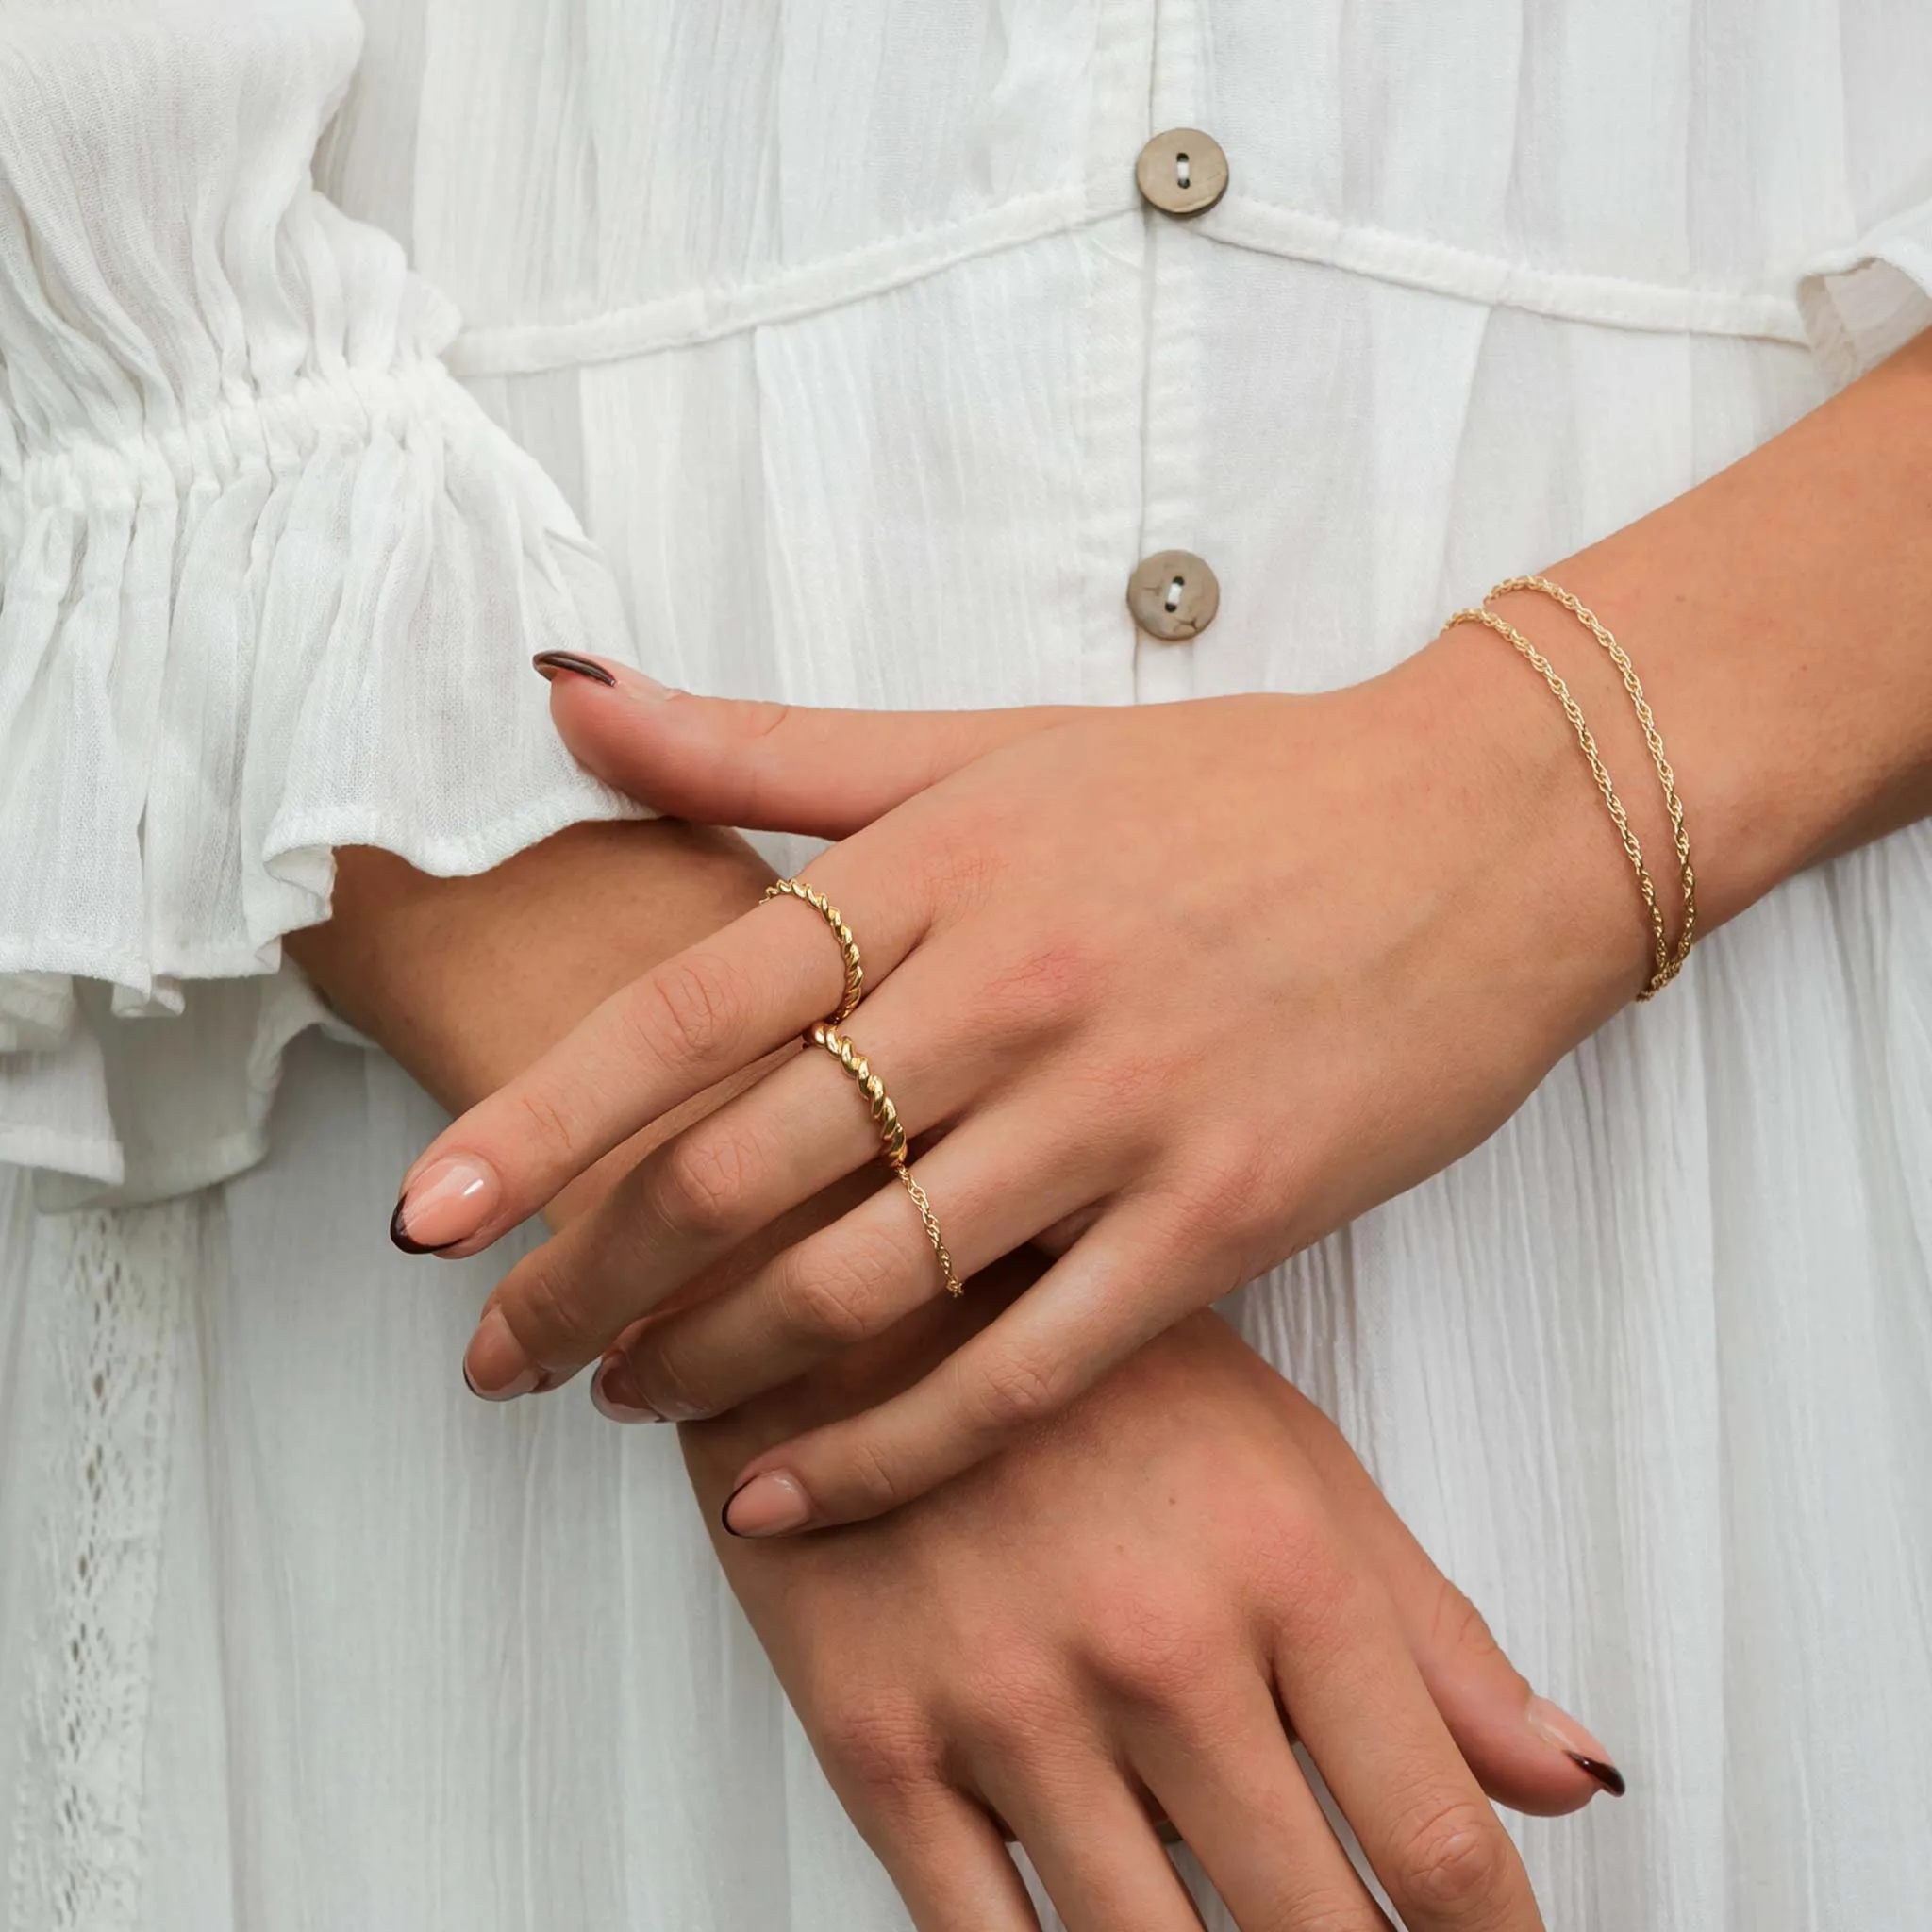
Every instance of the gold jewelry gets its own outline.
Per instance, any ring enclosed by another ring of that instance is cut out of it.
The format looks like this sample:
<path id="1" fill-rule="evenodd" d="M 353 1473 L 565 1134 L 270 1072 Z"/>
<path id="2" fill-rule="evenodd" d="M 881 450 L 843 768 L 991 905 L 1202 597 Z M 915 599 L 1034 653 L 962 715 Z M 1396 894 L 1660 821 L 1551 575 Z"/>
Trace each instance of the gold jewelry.
<path id="1" fill-rule="evenodd" d="M 1514 591 L 1535 591 L 1556 602 L 1591 633 L 1616 666 L 1646 741 L 1664 796 L 1680 873 L 1683 918 L 1677 943 L 1664 970 L 1644 991 L 1646 999 L 1677 975 L 1694 941 L 1696 925 L 1695 877 L 1682 802 L 1676 791 L 1674 771 L 1642 686 L 1627 655 L 1596 615 L 1571 592 L 1545 577 L 1529 575 L 1507 578 L 1491 589 L 1485 603 Z"/>
<path id="2" fill-rule="evenodd" d="M 951 1256 L 941 1235 L 938 1222 L 924 1191 L 908 1165 L 900 1164 L 893 1169 L 919 1214 L 941 1274 L 946 1292 L 955 1299 L 963 1295 L 963 1286 L 956 1274 Z"/>
<path id="3" fill-rule="evenodd" d="M 1562 706 L 1611 817 L 1638 881 L 1653 929 L 1656 969 L 1638 1000 L 1648 1000 L 1672 974 L 1671 954 L 1653 882 L 1636 837 L 1582 712 L 1562 677 L 1529 640 L 1507 621 L 1483 608 L 1472 608 L 1453 612 L 1444 628 L 1462 624 L 1480 624 L 1503 637 L 1535 668 Z"/>
<path id="4" fill-rule="evenodd" d="M 812 1043 L 830 1053 L 858 1083 L 868 1103 L 874 1122 L 879 1126 L 884 1159 L 896 1168 L 905 1165 L 906 1133 L 896 1109 L 876 1074 L 850 1041 L 837 1032 L 830 1023 L 815 1023 L 806 1037 Z"/>
<path id="5" fill-rule="evenodd" d="M 809 1029 L 807 1040 L 831 1054 L 860 1087 L 880 1133 L 882 1157 L 890 1165 L 916 1208 L 941 1272 L 946 1291 L 955 1298 L 964 1293 L 930 1201 L 907 1162 L 907 1136 L 896 1108 L 866 1058 L 830 1023 L 818 1023 Z"/>
<path id="6" fill-rule="evenodd" d="M 822 892 L 798 877 L 787 877 L 769 885 L 760 903 L 784 895 L 793 896 L 813 908 L 824 920 L 842 951 L 845 972 L 844 997 L 827 1024 L 836 1025 L 851 1015 L 860 1002 L 863 977 L 859 950 L 853 934 L 840 913 Z"/>

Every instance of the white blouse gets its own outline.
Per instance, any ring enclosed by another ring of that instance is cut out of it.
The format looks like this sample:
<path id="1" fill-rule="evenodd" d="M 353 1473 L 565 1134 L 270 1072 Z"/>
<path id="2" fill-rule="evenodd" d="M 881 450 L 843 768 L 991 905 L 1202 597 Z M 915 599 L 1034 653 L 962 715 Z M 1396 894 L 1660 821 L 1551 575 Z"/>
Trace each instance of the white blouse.
<path id="1" fill-rule="evenodd" d="M 562 755 L 527 657 L 548 647 L 629 656 L 693 688 L 881 707 L 1137 700 L 1353 682 L 1408 653 L 1487 581 L 1574 550 L 1728 463 L 1932 321 L 1932 9 L 1918 0 L 1513 0 L 1378 9 L 1330 0 L 372 0 L 364 32 L 345 0 L 0 0 L 0 1792 L 15 1926 L 893 1926 L 898 1909 L 848 1835 L 711 1571 L 665 1435 L 608 1429 L 570 1395 L 486 1415 L 452 1393 L 463 1300 L 380 1245 L 395 1176 L 436 1118 L 398 1071 L 325 1019 L 279 941 L 327 913 L 336 847 L 381 845 L 437 874 L 482 871 L 570 821 L 630 811 Z M 1797 881 L 1701 950 L 1680 989 L 1582 1048 L 1485 1149 L 1248 1291 L 1237 1319 L 1340 1417 L 1423 1537 L 1491 1612 L 1524 1667 L 1618 1744 L 1634 1798 L 1523 1836 L 1553 1923 L 1636 1931 L 1908 1924 L 1924 1907 L 1905 1853 L 1931 1808 L 1932 1645 L 1912 1608 L 1932 1594 L 1932 841 L 1922 828 Z M 1137 633 L 1124 597 L 1138 559 L 1175 549 L 1212 567 L 1220 611 L 1191 642 Z M 1135 157 L 1166 128 L 1206 129 L 1229 158 L 1225 197 L 1186 219 L 1141 201 Z"/>

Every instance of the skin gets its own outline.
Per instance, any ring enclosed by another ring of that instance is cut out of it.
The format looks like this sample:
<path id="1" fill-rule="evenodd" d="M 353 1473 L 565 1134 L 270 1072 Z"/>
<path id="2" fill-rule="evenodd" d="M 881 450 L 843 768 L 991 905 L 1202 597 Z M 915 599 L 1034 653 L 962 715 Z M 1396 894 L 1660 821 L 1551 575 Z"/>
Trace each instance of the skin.
<path id="1" fill-rule="evenodd" d="M 1603 1747 L 1532 1690 L 1402 1525 L 1326 1420 L 1210 1315 L 1183 1323 L 1046 1426 L 905 1510 L 831 1540 L 750 1541 L 725 1533 L 720 1508 L 745 1455 L 903 1390 L 1026 1289 L 1047 1261 L 1023 1255 L 981 1277 L 970 1304 L 927 1307 L 887 1335 L 724 1418 L 680 1432 L 722 1559 L 838 1790 L 924 1928 L 1034 1926 L 995 1818 L 1024 1843 L 1070 1926 L 1167 1927 L 1195 1923 L 1151 1823 L 1164 1808 L 1187 1833 L 1244 1927 L 1374 1927 L 1385 1924 L 1317 1810 L 1279 1720 L 1287 1707 L 1411 1926 L 1523 1931 L 1541 1924 L 1518 1859 L 1485 1796 L 1541 1813 L 1575 1809 L 1599 1789 L 1577 1759 Z M 451 1105 L 490 1090 L 541 1052 L 637 968 L 754 904 L 769 874 L 739 840 L 685 825 L 579 826 L 481 879 L 431 881 L 380 852 L 341 854 L 333 919 L 291 944 L 332 1001 Z M 692 1295 L 726 1291 L 785 1241 L 848 1210 L 873 1185 L 863 1175 L 808 1207 L 691 1286 Z M 547 1210 L 556 1226 L 583 1220 L 672 1122 L 612 1154 Z"/>
<path id="2" fill-rule="evenodd" d="M 837 841 L 808 871 L 858 935 L 871 991 L 844 1030 L 887 1081 L 960 1274 L 1036 1240 L 1065 1250 L 1037 1285 L 904 1393 L 750 1458 L 730 1507 L 735 1528 L 763 1535 L 860 1520 L 908 1501 L 1053 1414 L 1165 1326 L 1467 1152 L 1504 1122 L 1559 1057 L 1636 995 L 1649 972 L 1650 934 L 1624 856 L 1559 708 L 1502 640 L 1456 626 L 1390 674 L 1344 691 L 1117 709 L 888 717 L 732 704 L 665 692 L 631 673 L 558 678 L 552 713 L 584 763 L 665 810 L 708 821 L 813 831 Z M 1924 339 L 1728 471 L 1550 573 L 1608 621 L 1637 661 L 1670 745 L 1695 849 L 1700 932 L 1712 931 L 1800 868 L 1913 821 L 1932 806 L 1932 338 Z M 466 1359 L 478 1386 L 507 1391 L 575 1370 L 625 1339 L 602 1383 L 625 1407 L 680 1418 L 716 1413 L 888 1328 L 937 1291 L 933 1254 L 903 1197 L 878 1193 L 721 1295 L 631 1335 L 631 1324 L 757 1230 L 877 1154 L 874 1126 L 832 1058 L 811 1051 L 653 1153 L 595 1211 L 511 1269 L 486 1310 Z M 831 1011 L 842 989 L 838 953 L 809 908 L 766 905 L 621 991 L 522 1077 L 451 1126 L 410 1173 L 404 1208 L 458 1171 L 477 1177 L 463 1216 L 440 1222 L 454 1253 L 481 1249 L 613 1144 Z M 1498 605 L 1566 675 L 1593 724 L 1674 919 L 1677 880 L 1659 798 L 1627 699 L 1594 641 L 1553 604 L 1525 592 Z"/>
<path id="3" fill-rule="evenodd" d="M 1189 1318 L 1044 1427 L 905 1509 L 822 1539 L 748 1541 L 713 1529 L 723 1561 L 847 1809 L 894 1877 L 919 1926 L 940 1932 L 1015 1932 L 1037 1924 L 989 1816 L 1020 1835 L 1060 1915 L 1075 1932 L 1177 1932 L 1197 1923 L 1147 1820 L 1172 1817 L 1243 1930 L 1386 1926 L 1323 1821 L 1280 1724 L 1286 1709 L 1408 1927 L 1539 1924 L 1520 1867 L 1476 1787 L 1540 1810 L 1557 1797 L 1551 1754 L 1523 1722 L 1526 1694 L 1472 1608 L 1434 1572 L 1326 1420 L 1208 1313 Z M 987 1322 L 1028 1277 L 1024 1261 L 978 1276 L 970 1313 L 928 1307 L 891 1342 L 891 1374 L 858 1350 L 859 1385 L 801 1384 L 687 1432 L 687 1458 L 712 1520 L 746 1451 L 915 1374 L 952 1345 L 957 1321 Z"/>

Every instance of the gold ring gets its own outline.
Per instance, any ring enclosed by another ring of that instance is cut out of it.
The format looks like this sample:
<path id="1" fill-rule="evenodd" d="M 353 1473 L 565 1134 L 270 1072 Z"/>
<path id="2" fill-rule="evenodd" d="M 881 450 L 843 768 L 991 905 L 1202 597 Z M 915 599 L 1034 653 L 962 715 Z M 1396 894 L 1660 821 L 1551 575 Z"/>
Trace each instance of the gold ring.
<path id="1" fill-rule="evenodd" d="M 902 1121 L 883 1084 L 863 1055 L 829 1023 L 814 1024 L 807 1036 L 810 1042 L 828 1052 L 856 1081 L 866 1099 L 881 1138 L 881 1156 L 892 1169 L 917 1210 L 941 1273 L 947 1294 L 958 1298 L 964 1292 L 930 1202 L 907 1162 L 907 1136 Z"/>
<path id="2" fill-rule="evenodd" d="M 896 1108 L 866 1059 L 848 1039 L 837 1032 L 831 1023 L 822 1022 L 811 1026 L 806 1038 L 833 1056 L 858 1085 L 869 1105 L 873 1120 L 879 1126 L 883 1158 L 896 1169 L 905 1166 L 907 1136 Z"/>
<path id="3" fill-rule="evenodd" d="M 908 1165 L 896 1165 L 893 1170 L 918 1212 L 941 1271 L 946 1292 L 955 1299 L 963 1295 L 963 1287 L 956 1273 L 950 1253 L 943 1240 L 936 1215 L 924 1191 Z"/>
<path id="4" fill-rule="evenodd" d="M 761 898 L 765 901 L 786 895 L 795 897 L 819 913 L 841 949 L 845 971 L 844 997 L 826 1024 L 836 1025 L 851 1015 L 860 1002 L 863 977 L 859 950 L 853 934 L 839 911 L 823 893 L 800 878 L 787 877 L 769 885 Z"/>

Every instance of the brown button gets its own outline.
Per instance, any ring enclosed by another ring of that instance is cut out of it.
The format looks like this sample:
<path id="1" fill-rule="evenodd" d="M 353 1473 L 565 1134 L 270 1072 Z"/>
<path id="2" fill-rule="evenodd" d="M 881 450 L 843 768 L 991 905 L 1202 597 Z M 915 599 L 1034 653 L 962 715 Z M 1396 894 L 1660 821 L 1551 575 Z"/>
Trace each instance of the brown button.
<path id="1" fill-rule="evenodd" d="M 1221 199 L 1228 185 L 1229 170 L 1225 153 L 1212 137 L 1197 129 L 1176 128 L 1158 133 L 1142 148 L 1136 166 L 1137 184 L 1143 198 L 1152 206 L 1173 216 L 1191 216 L 1210 208 Z"/>
<path id="2" fill-rule="evenodd" d="M 1184 641 L 1196 636 L 1215 620 L 1221 591 L 1214 573 L 1199 556 L 1181 550 L 1168 550 L 1149 556 L 1137 566 L 1128 582 L 1127 604 L 1138 626 L 1153 638 L 1165 642 Z"/>

